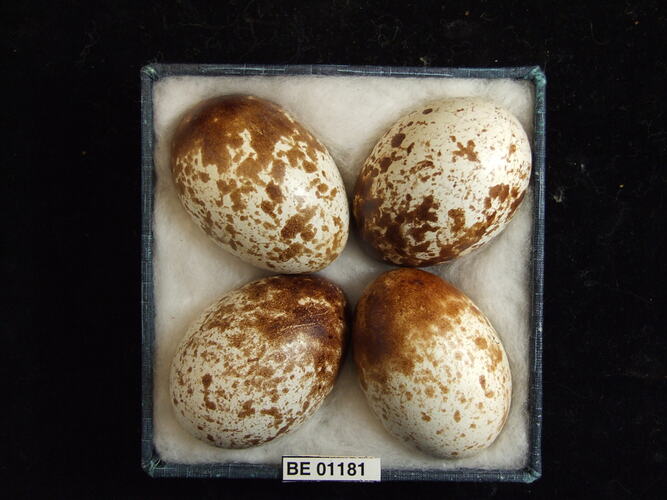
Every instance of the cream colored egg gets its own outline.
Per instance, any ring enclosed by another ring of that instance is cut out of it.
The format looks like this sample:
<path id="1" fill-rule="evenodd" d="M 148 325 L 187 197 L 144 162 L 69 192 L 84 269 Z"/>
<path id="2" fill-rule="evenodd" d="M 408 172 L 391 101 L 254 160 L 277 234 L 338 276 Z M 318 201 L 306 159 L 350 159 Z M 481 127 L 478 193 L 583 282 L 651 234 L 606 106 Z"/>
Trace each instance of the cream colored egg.
<path id="1" fill-rule="evenodd" d="M 335 285 L 321 278 L 310 276 L 275 276 L 253 282 L 225 295 L 202 314 L 191 327 L 177 349 L 171 368 L 170 391 L 174 412 L 181 425 L 196 437 L 210 444 L 225 448 L 246 448 L 264 443 L 294 430 L 318 409 L 332 388 L 340 367 L 346 338 L 345 299 L 341 290 Z"/>
<path id="2" fill-rule="evenodd" d="M 503 347 L 491 324 L 466 295 L 435 275 L 415 269 L 398 269 L 383 274 L 367 287 L 357 306 L 353 331 L 353 350 L 362 388 L 372 410 L 391 434 L 433 456 L 451 458 L 469 456 L 491 445 L 502 429 L 509 411 L 511 395 L 511 375 L 508 360 Z"/>
<path id="3" fill-rule="evenodd" d="M 395 123 L 376 145 L 363 167 L 356 184 L 353 203 L 354 215 L 362 237 L 370 246 L 378 258 L 402 266 L 428 266 L 453 259 L 477 248 L 500 232 L 510 219 L 522 200 L 529 181 L 531 169 L 531 150 L 526 134 L 518 120 L 506 110 L 482 98 L 454 98 L 431 103 L 405 116 Z"/>
<path id="4" fill-rule="evenodd" d="M 326 267 L 343 251 L 348 235 L 348 204 L 340 173 L 326 148 L 288 114 L 275 104 L 255 97 L 233 95 L 207 101 L 186 115 L 182 120 L 174 136 L 172 151 L 172 174 L 182 203 L 191 216 L 217 244 L 247 262 L 259 267 L 286 273 L 312 272 Z"/>

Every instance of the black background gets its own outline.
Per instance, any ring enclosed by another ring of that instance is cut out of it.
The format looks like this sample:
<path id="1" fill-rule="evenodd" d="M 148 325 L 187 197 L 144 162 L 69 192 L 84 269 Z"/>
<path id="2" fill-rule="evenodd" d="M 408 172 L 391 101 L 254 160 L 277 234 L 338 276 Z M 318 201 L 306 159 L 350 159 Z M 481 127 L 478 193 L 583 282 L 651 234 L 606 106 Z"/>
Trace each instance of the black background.
<path id="1" fill-rule="evenodd" d="M 3 197 L 2 265 L 5 294 L 0 375 L 4 384 L 1 435 L 3 487 L 21 496 L 78 497 L 221 497 L 407 495 L 564 498 L 658 498 L 664 494 L 666 461 L 665 400 L 667 383 L 664 300 L 659 298 L 664 281 L 666 158 L 665 107 L 667 11 L 659 2 L 615 2 L 600 8 L 576 2 L 356 2 L 343 0 L 300 2 L 239 1 L 202 3 L 192 2 L 3 2 L 0 13 L 2 28 L 2 151 Z M 149 62 L 232 63 L 321 63 L 422 66 L 491 66 L 540 65 L 548 76 L 547 197 L 543 477 L 531 485 L 479 484 L 284 485 L 271 481 L 152 480 L 140 469 L 140 199 L 139 68 Z"/>

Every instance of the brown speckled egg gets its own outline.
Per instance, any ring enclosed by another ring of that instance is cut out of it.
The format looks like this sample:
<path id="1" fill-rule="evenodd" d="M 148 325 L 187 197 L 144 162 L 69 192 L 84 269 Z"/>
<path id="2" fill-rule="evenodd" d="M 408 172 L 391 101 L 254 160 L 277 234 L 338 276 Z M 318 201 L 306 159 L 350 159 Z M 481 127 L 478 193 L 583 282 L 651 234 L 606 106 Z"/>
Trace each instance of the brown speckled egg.
<path id="1" fill-rule="evenodd" d="M 264 443 L 294 430 L 318 409 L 332 388 L 340 367 L 346 338 L 345 299 L 341 290 L 329 281 L 314 276 L 275 276 L 253 282 L 225 295 L 202 314 L 191 327 L 177 349 L 171 368 L 170 387 L 173 409 L 181 425 L 198 438 L 210 444 L 225 448 L 246 448 Z"/>
<path id="2" fill-rule="evenodd" d="M 402 266 L 427 266 L 450 260 L 470 252 L 498 234 L 510 219 L 522 200 L 529 181 L 531 169 L 531 150 L 526 134 L 518 120 L 506 110 L 482 98 L 453 98 L 432 103 L 405 116 L 395 123 L 376 145 L 363 167 L 356 184 L 353 202 L 354 215 L 362 237 L 380 259 Z"/>
<path id="3" fill-rule="evenodd" d="M 400 269 L 384 273 L 368 286 L 357 306 L 353 330 L 353 350 L 362 389 L 372 410 L 390 433 L 430 455 L 451 458 L 471 455 L 489 446 L 501 432 L 509 411 L 511 394 L 511 375 L 508 360 L 503 347 L 491 324 L 466 295 L 435 275 L 417 269 Z"/>
<path id="4" fill-rule="evenodd" d="M 207 101 L 186 115 L 178 126 L 172 145 L 172 173 L 179 196 L 185 208 L 198 224 L 217 244 L 247 262 L 259 267 L 286 273 L 312 272 L 326 267 L 342 252 L 348 236 L 348 204 L 340 173 L 326 148 L 277 104 L 251 96 L 233 95 Z"/>

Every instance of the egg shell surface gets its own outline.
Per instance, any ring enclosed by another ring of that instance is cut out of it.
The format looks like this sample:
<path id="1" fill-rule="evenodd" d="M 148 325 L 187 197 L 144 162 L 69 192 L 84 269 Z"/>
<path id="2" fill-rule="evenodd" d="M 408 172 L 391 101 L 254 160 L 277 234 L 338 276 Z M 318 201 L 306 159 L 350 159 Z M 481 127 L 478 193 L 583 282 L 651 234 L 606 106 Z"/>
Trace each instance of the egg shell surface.
<path id="1" fill-rule="evenodd" d="M 357 180 L 353 202 L 354 215 L 362 237 L 376 257 L 400 266 L 428 266 L 451 260 L 468 253 L 491 239 L 503 229 L 521 202 L 529 183 L 532 162 L 530 144 L 525 132 L 518 120 L 503 108 L 483 98 L 463 97 L 436 101 L 423 106 L 398 120 L 381 138 L 366 161 Z"/>
<path id="2" fill-rule="evenodd" d="M 341 364 L 346 339 L 345 298 L 340 288 L 325 279 L 311 276 L 275 276 L 255 281 L 228 293 L 202 313 L 191 327 L 178 347 L 171 367 L 170 389 L 173 408 L 180 424 L 199 439 L 216 446 L 226 448 L 246 448 L 264 443 L 294 430 L 318 409 L 332 388 Z"/>
<path id="3" fill-rule="evenodd" d="M 243 260 L 259 267 L 284 273 L 303 273 L 317 271 L 327 266 L 341 253 L 347 240 L 349 218 L 347 200 L 341 176 L 331 156 L 323 145 L 285 111 L 274 103 L 251 96 L 231 95 L 208 100 L 186 113 L 176 131 L 172 145 L 172 175 L 182 204 L 195 221 L 216 243 Z"/>
<path id="4" fill-rule="evenodd" d="M 353 350 L 362 389 L 372 410 L 389 432 L 403 441 L 433 456 L 450 458 L 470 456 L 491 445 L 502 429 L 509 413 L 511 396 L 511 376 L 507 355 L 492 325 L 467 296 L 439 277 L 418 269 L 398 269 L 381 274 L 365 291 L 357 306 L 353 331 Z"/>

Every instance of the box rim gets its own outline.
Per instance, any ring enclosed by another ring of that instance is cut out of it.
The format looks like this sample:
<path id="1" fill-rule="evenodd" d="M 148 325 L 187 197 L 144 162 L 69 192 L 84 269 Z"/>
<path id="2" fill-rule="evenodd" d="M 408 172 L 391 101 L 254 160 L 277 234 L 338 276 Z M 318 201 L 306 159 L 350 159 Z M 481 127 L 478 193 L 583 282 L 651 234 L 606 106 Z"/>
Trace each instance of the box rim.
<path id="1" fill-rule="evenodd" d="M 175 76 L 296 76 L 300 75 L 343 76 L 465 78 L 511 78 L 531 81 L 535 88 L 532 179 L 535 199 L 533 219 L 531 323 L 530 354 L 530 380 L 528 400 L 529 414 L 529 458 L 525 468 L 516 470 L 492 469 L 461 469 L 455 470 L 382 468 L 381 481 L 466 481 L 533 482 L 542 475 L 541 437 L 542 429 L 542 358 L 545 213 L 545 159 L 546 75 L 539 66 L 500 67 L 496 68 L 451 68 L 329 65 L 163 64 L 148 64 L 141 69 L 141 210 L 142 214 L 141 235 L 142 364 L 141 371 L 142 387 L 141 466 L 151 477 L 234 478 L 280 479 L 281 464 L 218 463 L 184 464 L 166 462 L 159 458 L 153 443 L 153 362 L 155 331 L 154 277 L 153 268 L 153 234 L 154 174 L 153 147 L 155 140 L 153 122 L 153 86 L 159 79 Z"/>

